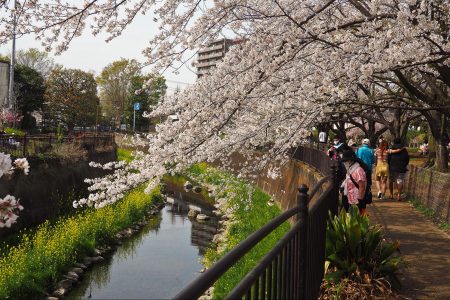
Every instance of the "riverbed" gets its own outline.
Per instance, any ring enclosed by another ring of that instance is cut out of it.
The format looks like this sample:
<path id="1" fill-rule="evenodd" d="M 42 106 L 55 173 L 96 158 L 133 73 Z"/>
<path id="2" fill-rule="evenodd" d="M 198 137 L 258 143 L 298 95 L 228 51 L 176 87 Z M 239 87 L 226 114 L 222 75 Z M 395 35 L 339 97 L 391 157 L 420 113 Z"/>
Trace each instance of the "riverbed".
<path id="1" fill-rule="evenodd" d="M 197 203 L 193 204 L 182 200 L 182 194 L 170 198 L 172 203 L 167 203 L 155 220 L 146 225 L 141 231 L 123 242 L 114 254 L 103 262 L 95 266 L 83 275 L 83 280 L 68 295 L 67 299 L 167 299 L 172 297 L 197 276 L 203 267 L 200 262 L 206 249 L 210 244 L 217 228 L 217 218 L 212 218 L 207 221 L 190 220 L 187 216 L 189 208 L 194 208 L 208 214 L 210 213 L 210 205 L 201 206 Z"/>

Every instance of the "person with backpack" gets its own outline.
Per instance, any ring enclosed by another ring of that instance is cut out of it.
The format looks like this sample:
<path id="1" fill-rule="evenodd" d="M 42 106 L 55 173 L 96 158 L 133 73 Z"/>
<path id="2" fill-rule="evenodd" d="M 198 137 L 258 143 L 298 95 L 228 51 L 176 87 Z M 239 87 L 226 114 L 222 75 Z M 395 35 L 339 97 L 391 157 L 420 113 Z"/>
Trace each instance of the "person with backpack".
<path id="1" fill-rule="evenodd" d="M 348 212 L 350 205 L 357 205 L 362 216 L 365 212 L 367 202 L 366 199 L 367 185 L 367 181 L 366 172 L 361 165 L 365 163 L 358 159 L 353 151 L 346 151 L 342 154 L 341 161 L 345 167 L 346 171 L 346 176 L 341 186 L 341 191 L 343 195 L 342 200 L 343 208 Z"/>
<path id="2" fill-rule="evenodd" d="M 357 149 L 356 154 L 357 158 L 358 158 L 364 162 L 368 169 L 366 173 L 367 185 L 367 193 L 372 192 L 372 174 L 373 166 L 375 162 L 374 157 L 374 150 L 369 146 L 370 142 L 370 140 L 366 138 L 362 140 L 362 146 Z"/>

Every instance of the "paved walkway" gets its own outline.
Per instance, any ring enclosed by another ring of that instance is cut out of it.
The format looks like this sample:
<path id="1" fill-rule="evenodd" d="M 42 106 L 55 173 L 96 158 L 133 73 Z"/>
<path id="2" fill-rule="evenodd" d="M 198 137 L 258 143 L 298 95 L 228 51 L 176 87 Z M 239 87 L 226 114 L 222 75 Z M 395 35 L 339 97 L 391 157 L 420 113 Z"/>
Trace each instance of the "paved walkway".
<path id="1" fill-rule="evenodd" d="M 374 199 L 374 204 L 370 205 L 368 210 L 369 218 L 378 223 L 382 224 L 389 239 L 400 241 L 400 250 L 401 254 L 405 259 L 408 265 L 401 279 L 403 288 L 401 294 L 412 299 L 446 299 L 450 300 L 450 235 L 444 232 L 415 209 L 406 201 L 400 202 L 393 200 L 382 200 Z"/>

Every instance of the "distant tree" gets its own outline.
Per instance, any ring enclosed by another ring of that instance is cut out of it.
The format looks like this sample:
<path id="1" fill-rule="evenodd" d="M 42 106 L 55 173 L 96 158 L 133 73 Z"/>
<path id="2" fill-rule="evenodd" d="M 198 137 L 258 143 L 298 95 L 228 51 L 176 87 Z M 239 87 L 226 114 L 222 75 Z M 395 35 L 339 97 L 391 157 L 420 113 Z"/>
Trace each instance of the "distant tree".
<path id="1" fill-rule="evenodd" d="M 36 123 L 35 118 L 30 114 L 34 111 L 42 109 L 44 98 L 44 94 L 45 88 L 43 76 L 37 71 L 27 66 L 18 64 L 15 68 L 14 76 L 15 82 L 15 96 L 17 100 L 17 112 L 23 116 L 21 127 L 24 129 L 30 129 L 35 127 Z"/>
<path id="2" fill-rule="evenodd" d="M 74 126 L 88 126 L 95 123 L 99 101 L 97 94 L 97 85 L 95 80 L 93 74 L 75 69 L 54 69 L 50 75 L 46 83 L 46 89 L 44 98 L 46 102 L 48 115 L 53 123 L 57 124 L 62 123 L 67 125 L 69 132 L 73 130 Z"/>
<path id="3" fill-rule="evenodd" d="M 10 62 L 10 58 L 7 56 L 3 56 L 5 55 L 0 54 L 0 62 L 5 62 L 9 63 Z"/>
<path id="4" fill-rule="evenodd" d="M 131 78 L 125 108 L 125 116 L 128 123 L 131 127 L 133 123 L 134 103 L 140 103 L 141 109 L 136 112 L 136 129 L 143 131 L 148 130 L 150 120 L 143 116 L 143 112 L 151 112 L 151 106 L 157 105 L 163 95 L 165 94 L 167 87 L 165 83 L 165 78 L 161 76 L 148 75 L 146 76 L 135 76 Z"/>
<path id="5" fill-rule="evenodd" d="M 17 64 L 20 64 L 31 68 L 35 70 L 41 74 L 45 78 L 47 78 L 56 65 L 53 58 L 49 57 L 47 52 L 40 51 L 35 48 L 31 48 L 27 50 L 19 50 L 16 54 L 16 60 Z"/>
<path id="6" fill-rule="evenodd" d="M 106 118 L 113 119 L 116 126 L 123 120 L 120 120 L 124 117 L 125 105 L 131 78 L 140 75 L 140 66 L 136 60 L 130 60 L 122 58 L 121 60 L 115 61 L 104 68 L 101 73 L 96 79 L 99 86 L 100 94 L 100 101 L 102 110 Z"/>

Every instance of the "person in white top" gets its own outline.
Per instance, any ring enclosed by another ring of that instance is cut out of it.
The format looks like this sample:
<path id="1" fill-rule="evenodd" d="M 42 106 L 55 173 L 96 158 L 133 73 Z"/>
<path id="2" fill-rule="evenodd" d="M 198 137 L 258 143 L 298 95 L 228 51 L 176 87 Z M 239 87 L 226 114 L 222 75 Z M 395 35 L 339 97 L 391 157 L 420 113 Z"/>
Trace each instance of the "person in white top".
<path id="1" fill-rule="evenodd" d="M 319 142 L 321 143 L 325 143 L 326 141 L 326 133 L 324 132 L 320 132 L 318 138 L 319 136 Z"/>

